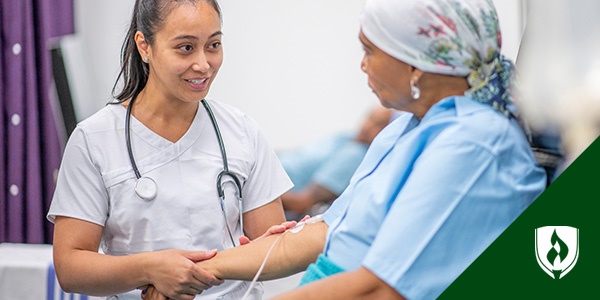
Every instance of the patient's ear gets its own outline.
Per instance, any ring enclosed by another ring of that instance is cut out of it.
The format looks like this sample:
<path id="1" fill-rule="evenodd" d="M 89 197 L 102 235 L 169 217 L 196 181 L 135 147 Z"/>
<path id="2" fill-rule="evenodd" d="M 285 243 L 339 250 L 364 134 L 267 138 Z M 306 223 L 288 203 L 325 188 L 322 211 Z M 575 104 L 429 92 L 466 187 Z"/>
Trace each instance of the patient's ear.
<path id="1" fill-rule="evenodd" d="M 410 70 L 411 74 L 412 72 L 411 79 L 413 79 L 416 84 L 424 73 L 423 71 L 414 67 L 409 65 Z"/>

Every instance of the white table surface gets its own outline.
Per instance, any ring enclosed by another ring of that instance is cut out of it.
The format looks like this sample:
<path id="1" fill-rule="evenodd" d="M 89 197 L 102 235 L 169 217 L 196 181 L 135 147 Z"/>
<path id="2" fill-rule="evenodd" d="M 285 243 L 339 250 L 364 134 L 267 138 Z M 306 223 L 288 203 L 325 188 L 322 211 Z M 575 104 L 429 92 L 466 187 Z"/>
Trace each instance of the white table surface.
<path id="1" fill-rule="evenodd" d="M 52 245 L 26 244 L 0 243 L 0 300 L 84 300 L 99 299 L 81 295 L 73 294 L 69 294 L 62 291 L 56 279 L 52 262 Z"/>

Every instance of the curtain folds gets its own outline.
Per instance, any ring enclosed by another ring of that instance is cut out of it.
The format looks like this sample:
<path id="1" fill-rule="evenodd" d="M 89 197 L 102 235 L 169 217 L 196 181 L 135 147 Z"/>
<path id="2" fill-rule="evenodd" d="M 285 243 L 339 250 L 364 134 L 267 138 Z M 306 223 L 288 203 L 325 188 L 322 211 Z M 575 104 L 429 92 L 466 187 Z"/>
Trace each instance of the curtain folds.
<path id="1" fill-rule="evenodd" d="M 0 148 L 0 242 L 39 243 L 51 243 L 52 226 L 45 218 L 54 189 L 55 181 L 55 174 L 59 168 L 62 150 L 52 106 L 53 101 L 50 53 L 49 48 L 51 42 L 54 38 L 74 32 L 73 11 L 73 0 L 0 0 L 0 140 L 2 144 Z"/>

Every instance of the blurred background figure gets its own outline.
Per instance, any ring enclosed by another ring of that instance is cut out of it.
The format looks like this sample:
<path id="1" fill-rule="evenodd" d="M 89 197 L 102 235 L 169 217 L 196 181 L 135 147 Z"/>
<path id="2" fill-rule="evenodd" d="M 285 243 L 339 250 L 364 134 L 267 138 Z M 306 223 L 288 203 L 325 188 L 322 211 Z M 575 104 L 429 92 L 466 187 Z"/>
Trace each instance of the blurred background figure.
<path id="1" fill-rule="evenodd" d="M 596 16 L 600 10 L 600 2 L 595 0 L 582 0 L 575 2 L 563 0 L 548 1 L 530 0 L 527 4 L 527 21 L 525 34 L 517 61 L 521 76 L 521 80 L 518 88 L 521 92 L 520 106 L 533 131 L 539 134 L 541 141 L 554 144 L 560 141 L 558 145 L 564 153 L 565 159 L 558 171 L 564 169 L 600 135 L 600 19 Z"/>
<path id="2" fill-rule="evenodd" d="M 282 198 L 287 220 L 298 220 L 306 214 L 315 215 L 324 212 L 334 199 L 338 197 L 348 185 L 351 177 L 363 158 L 369 146 L 377 134 L 394 118 L 401 113 L 379 106 L 372 109 L 363 121 L 357 132 L 339 132 L 297 148 L 279 153 L 280 159 L 286 171 L 295 185 L 293 189 L 283 194 Z"/>

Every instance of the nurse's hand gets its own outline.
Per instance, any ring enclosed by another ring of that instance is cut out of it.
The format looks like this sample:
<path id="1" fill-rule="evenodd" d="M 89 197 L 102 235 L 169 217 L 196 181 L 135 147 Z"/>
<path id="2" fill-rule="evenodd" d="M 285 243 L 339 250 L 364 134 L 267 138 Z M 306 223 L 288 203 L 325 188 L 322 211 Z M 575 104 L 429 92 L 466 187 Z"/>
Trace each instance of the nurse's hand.
<path id="1" fill-rule="evenodd" d="M 158 292 L 166 297 L 181 300 L 192 300 L 196 295 L 213 286 L 222 284 L 223 280 L 217 278 L 194 263 L 208 259 L 216 255 L 216 250 L 204 251 L 165 250 L 148 253 L 153 255 L 152 260 L 147 270 L 150 281 Z"/>
<path id="2" fill-rule="evenodd" d="M 148 285 L 141 293 L 141 298 L 145 300 L 167 300 L 169 299 L 165 296 L 161 294 L 151 285 Z"/>
<path id="3" fill-rule="evenodd" d="M 294 221 L 286 221 L 279 225 L 274 225 L 269 228 L 264 234 L 257 238 L 255 240 L 274 234 L 282 233 L 289 229 L 290 229 L 296 226 L 298 222 Z M 251 241 L 248 237 L 244 236 L 240 236 L 239 241 L 240 245 L 244 245 L 250 243 Z M 307 215 L 306 216 L 302 218 L 301 222 L 306 220 L 311 217 Z"/>

